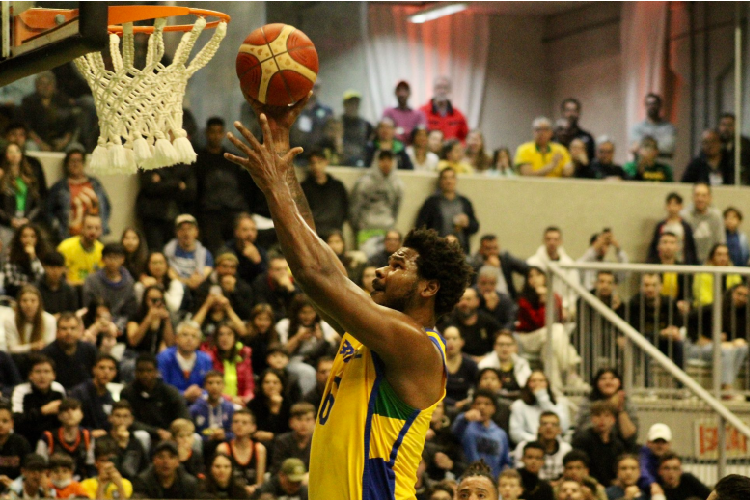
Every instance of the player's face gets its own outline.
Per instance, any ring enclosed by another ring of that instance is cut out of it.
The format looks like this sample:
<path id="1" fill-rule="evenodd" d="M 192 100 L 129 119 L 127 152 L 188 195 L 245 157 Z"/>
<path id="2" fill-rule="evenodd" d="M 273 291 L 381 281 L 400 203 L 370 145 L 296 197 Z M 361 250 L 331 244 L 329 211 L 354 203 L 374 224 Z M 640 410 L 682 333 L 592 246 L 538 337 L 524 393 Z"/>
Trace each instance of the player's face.
<path id="1" fill-rule="evenodd" d="M 419 286 L 419 281 L 417 263 L 418 254 L 415 250 L 408 248 L 401 248 L 390 257 L 388 266 L 380 268 L 376 271 L 376 279 L 372 281 L 373 291 L 371 295 L 373 301 L 380 305 L 402 312 L 409 306 L 414 299 Z"/>
<path id="2" fill-rule="evenodd" d="M 631 459 L 624 459 L 619 462 L 617 466 L 617 475 L 618 479 L 622 484 L 624 486 L 630 486 L 636 484 L 640 476 L 639 465 L 638 461 Z"/>
<path id="3" fill-rule="evenodd" d="M 480 476 L 473 476 L 462 480 L 457 487 L 455 498 L 459 500 L 498 500 L 498 493 L 496 489 L 492 484 L 489 478 Z"/>

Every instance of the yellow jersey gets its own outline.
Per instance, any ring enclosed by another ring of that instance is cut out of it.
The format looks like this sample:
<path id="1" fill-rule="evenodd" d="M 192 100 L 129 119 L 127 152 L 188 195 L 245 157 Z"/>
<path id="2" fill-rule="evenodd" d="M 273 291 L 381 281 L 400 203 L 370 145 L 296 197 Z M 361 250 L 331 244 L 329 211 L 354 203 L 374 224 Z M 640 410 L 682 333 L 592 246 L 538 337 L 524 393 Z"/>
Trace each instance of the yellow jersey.
<path id="1" fill-rule="evenodd" d="M 421 459 L 432 413 L 438 402 L 424 410 L 414 408 L 401 401 L 385 378 L 383 361 L 375 353 L 347 333 L 343 337 L 322 397 L 312 441 L 309 481 L 309 499 L 314 500 L 402 500 L 415 498 L 416 473 Z M 443 357 L 442 390 L 441 401 L 444 396 L 447 373 L 445 366 L 445 343 L 436 331 L 425 330 Z"/>
<path id="2" fill-rule="evenodd" d="M 91 250 L 84 249 L 81 243 L 80 236 L 76 236 L 65 239 L 61 242 L 57 249 L 65 258 L 65 264 L 67 268 L 67 278 L 70 285 L 83 285 L 87 276 L 102 267 L 102 256 L 103 244 L 96 239 L 94 246 Z"/>
<path id="3" fill-rule="evenodd" d="M 545 165 L 549 163 L 554 155 L 559 153 L 562 157 L 556 168 L 550 172 L 544 177 L 563 177 L 563 167 L 570 162 L 571 158 L 566 148 L 561 144 L 554 142 L 550 142 L 546 153 L 539 150 L 534 140 L 523 144 L 518 147 L 514 159 L 514 165 L 517 167 L 524 164 L 530 164 L 533 171 L 541 170 Z"/>

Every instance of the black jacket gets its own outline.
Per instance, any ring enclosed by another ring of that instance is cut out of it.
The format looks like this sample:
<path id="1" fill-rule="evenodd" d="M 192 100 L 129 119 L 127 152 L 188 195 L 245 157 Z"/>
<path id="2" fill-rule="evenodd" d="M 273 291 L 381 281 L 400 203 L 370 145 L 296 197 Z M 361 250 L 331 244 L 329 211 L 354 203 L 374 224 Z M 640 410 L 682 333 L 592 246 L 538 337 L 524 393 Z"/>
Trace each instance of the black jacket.
<path id="1" fill-rule="evenodd" d="M 71 390 L 77 385 L 92 377 L 92 370 L 96 362 L 97 351 L 95 346 L 88 342 L 78 341 L 76 351 L 72 356 L 67 354 L 56 340 L 44 348 L 41 352 L 53 360 L 56 365 L 56 381 L 62 384 L 67 390 Z"/>
<path id="2" fill-rule="evenodd" d="M 0 397 L 9 398 L 15 386 L 22 383 L 22 380 L 19 372 L 10 354 L 4 351 L 0 351 Z"/>
<path id="3" fill-rule="evenodd" d="M 197 195 L 197 181 L 194 167 L 181 164 L 171 167 L 167 167 L 155 170 L 139 171 L 140 191 L 139 189 L 136 205 L 138 217 L 143 221 L 154 220 L 171 222 L 181 213 L 195 211 L 194 205 Z M 185 189 L 180 189 L 179 183 L 184 183 Z M 158 176 L 159 181 L 155 181 Z"/>
<path id="4" fill-rule="evenodd" d="M 702 263 L 698 261 L 696 246 L 691 226 L 683 219 L 681 222 L 683 229 L 683 262 L 687 265 L 701 265 Z M 646 262 L 659 264 L 658 251 L 658 245 L 659 239 L 664 231 L 667 219 L 661 221 L 656 225 L 648 251 Z"/>
<path id="5" fill-rule="evenodd" d="M 167 498 L 163 489 L 158 480 L 152 465 L 147 470 L 137 476 L 132 482 L 134 498 L 161 499 Z M 199 490 L 199 482 L 197 478 L 189 474 L 180 466 L 177 470 L 177 477 L 172 488 L 178 492 L 174 495 L 170 495 L 169 498 L 189 499 L 200 498 L 207 498 Z"/>
<path id="6" fill-rule="evenodd" d="M 309 175 L 300 185 L 310 206 L 318 235 L 324 237 L 333 230 L 343 231 L 343 227 L 348 211 L 348 195 L 342 182 L 328 175 L 325 184 L 318 184 L 313 176 Z"/>
<path id="7" fill-rule="evenodd" d="M 83 418 L 81 426 L 90 430 L 102 429 L 109 432 L 111 425 L 108 419 L 108 412 L 104 409 L 104 405 L 113 405 L 115 401 L 109 391 L 102 397 L 101 402 L 97 395 L 95 386 L 93 380 L 89 379 L 74 387 L 70 392 L 70 396 L 80 401 L 82 406 Z"/>
<path id="8" fill-rule="evenodd" d="M 165 383 L 161 379 L 157 379 L 154 388 L 149 392 L 140 384 L 136 380 L 123 388 L 121 398 L 128 401 L 133 408 L 134 419 L 138 425 L 136 427 L 151 433 L 154 439 L 157 435 L 157 429 L 168 429 L 171 423 L 178 418 L 190 419 L 190 415 L 183 399 L 176 388 Z"/>
<path id="9" fill-rule="evenodd" d="M 56 414 L 42 415 L 41 407 L 54 401 L 65 399 L 65 390 L 61 384 L 53 381 L 48 391 L 43 393 L 30 382 L 23 383 L 15 387 L 12 398 L 15 432 L 24 436 L 29 443 L 37 443 L 43 431 L 51 431 L 60 427 L 60 423 Z"/>
<path id="10" fill-rule="evenodd" d="M 688 165 L 682 177 L 681 181 L 687 183 L 695 183 L 699 182 L 710 183 L 709 175 L 712 169 L 707 162 L 702 152 L 698 157 L 694 158 Z M 724 185 L 732 185 L 734 182 L 734 174 L 727 156 L 723 154 L 717 171 L 722 175 L 722 180 Z"/>
<path id="11" fill-rule="evenodd" d="M 418 215 L 415 227 L 420 228 L 425 227 L 429 229 L 434 229 L 439 232 L 442 228 L 443 221 L 440 209 L 440 201 L 443 197 L 442 193 L 436 193 L 427 198 Z M 457 194 L 456 197 L 461 203 L 463 208 L 463 213 L 467 215 L 469 219 L 469 226 L 462 230 L 463 235 L 462 244 L 465 253 L 469 253 L 469 237 L 479 231 L 479 221 L 476 219 L 472 204 L 466 197 Z"/>

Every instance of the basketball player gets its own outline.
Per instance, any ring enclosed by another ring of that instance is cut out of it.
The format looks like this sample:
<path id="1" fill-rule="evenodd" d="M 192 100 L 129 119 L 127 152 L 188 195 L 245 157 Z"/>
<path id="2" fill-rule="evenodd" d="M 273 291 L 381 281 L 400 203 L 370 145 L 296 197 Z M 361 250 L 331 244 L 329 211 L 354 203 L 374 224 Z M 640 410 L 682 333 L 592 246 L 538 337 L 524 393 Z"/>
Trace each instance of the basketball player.
<path id="1" fill-rule="evenodd" d="M 439 237 L 435 231 L 419 230 L 410 232 L 399 249 L 391 256 L 388 265 L 377 270 L 370 296 L 348 279 L 340 260 L 316 234 L 310 210 L 294 173 L 292 159 L 302 152 L 301 147 L 289 150 L 288 131 L 305 103 L 304 99 L 291 108 L 271 109 L 253 103 L 263 131 L 264 145 L 260 144 L 244 126 L 235 124 L 250 146 L 229 134 L 230 139 L 246 157 L 225 154 L 227 158 L 248 170 L 266 197 L 282 249 L 296 281 L 315 303 L 322 317 L 344 335 L 323 395 L 313 437 L 310 468 L 309 493 L 312 500 L 414 499 L 417 472 L 431 415 L 437 403 L 444 397 L 446 378 L 444 343 L 433 327 L 438 317 L 452 310 L 468 284 L 471 271 L 459 246 Z"/>

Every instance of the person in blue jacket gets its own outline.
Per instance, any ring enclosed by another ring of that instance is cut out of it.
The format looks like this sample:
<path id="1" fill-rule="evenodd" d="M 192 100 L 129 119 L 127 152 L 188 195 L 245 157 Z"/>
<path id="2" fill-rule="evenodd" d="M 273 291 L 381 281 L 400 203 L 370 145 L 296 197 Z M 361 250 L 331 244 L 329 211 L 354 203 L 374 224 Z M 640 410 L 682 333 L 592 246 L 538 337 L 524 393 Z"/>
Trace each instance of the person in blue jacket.
<path id="1" fill-rule="evenodd" d="M 200 327 L 196 322 L 186 321 L 178 325 L 176 337 L 176 345 L 169 348 L 159 353 L 157 357 L 158 369 L 164 382 L 175 387 L 188 403 L 193 403 L 202 395 L 206 375 L 214 367 L 207 353 L 198 350 L 202 336 Z"/>
<path id="2" fill-rule="evenodd" d="M 205 387 L 206 395 L 198 398 L 189 410 L 194 423 L 196 432 L 200 434 L 205 442 L 212 441 L 218 443 L 230 440 L 234 437 L 232 431 L 232 422 L 234 411 L 234 404 L 223 397 L 225 384 L 223 373 L 211 369 L 205 376 Z"/>

